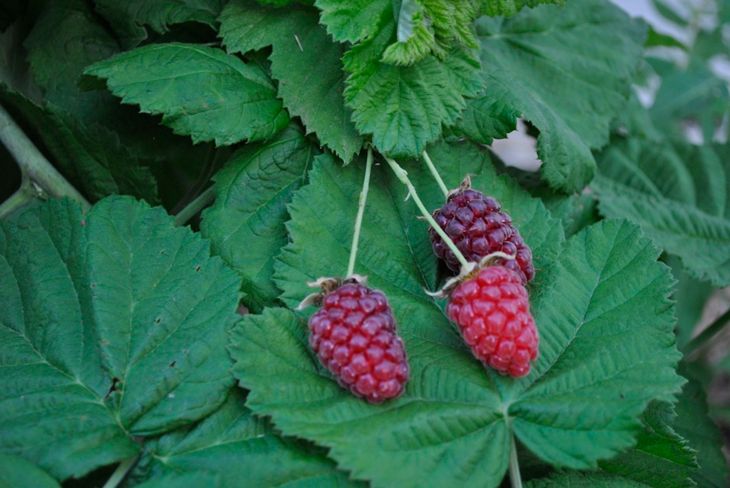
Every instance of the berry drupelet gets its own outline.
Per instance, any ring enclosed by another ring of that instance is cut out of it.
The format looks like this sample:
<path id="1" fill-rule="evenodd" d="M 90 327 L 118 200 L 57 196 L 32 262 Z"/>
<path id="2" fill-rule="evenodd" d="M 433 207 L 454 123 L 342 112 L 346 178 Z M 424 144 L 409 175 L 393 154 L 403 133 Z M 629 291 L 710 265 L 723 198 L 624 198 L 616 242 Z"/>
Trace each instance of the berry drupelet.
<path id="1" fill-rule="evenodd" d="M 409 371 L 403 342 L 397 334 L 393 313 L 383 293 L 356 282 L 348 282 L 323 295 L 321 308 L 309 320 L 309 343 L 321 362 L 337 379 L 342 386 L 371 403 L 378 403 L 397 397 L 402 393 L 409 376 Z"/>

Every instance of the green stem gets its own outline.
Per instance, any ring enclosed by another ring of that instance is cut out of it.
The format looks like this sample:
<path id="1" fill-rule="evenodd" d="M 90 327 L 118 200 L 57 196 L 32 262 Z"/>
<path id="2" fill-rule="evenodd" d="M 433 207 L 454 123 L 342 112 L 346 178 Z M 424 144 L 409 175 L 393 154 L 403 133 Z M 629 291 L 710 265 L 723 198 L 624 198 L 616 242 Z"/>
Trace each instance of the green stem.
<path id="1" fill-rule="evenodd" d="M 384 157 L 398 179 L 407 187 L 409 194 L 413 199 L 421 213 L 428 223 L 441 238 L 453 253 L 464 269 L 469 268 L 469 263 L 453 242 L 433 218 L 431 214 L 426 208 L 417 193 L 415 188 L 408 177 L 408 173 L 403 168 L 399 166 L 397 162 L 390 158 Z"/>
<path id="2" fill-rule="evenodd" d="M 516 445 L 515 439 L 513 434 L 510 434 L 510 454 L 509 469 L 511 484 L 512 488 L 522 488 L 522 484 L 521 477 L 518 460 Z"/>
<path id="3" fill-rule="evenodd" d="M 347 277 L 351 276 L 354 272 L 358 250 L 359 240 L 363 217 L 368 195 L 371 171 L 373 160 L 372 148 L 368 148 L 364 180 L 359 197 L 358 206 L 350 253 L 346 276 Z"/>
<path id="4" fill-rule="evenodd" d="M 203 209 L 212 203 L 215 198 L 215 184 L 207 189 L 176 214 L 175 219 L 175 225 L 180 226 L 185 224 Z"/>
<path id="5" fill-rule="evenodd" d="M 443 193 L 445 197 L 448 197 L 449 191 L 427 152 L 424 150 L 422 153 L 423 158 L 432 175 Z"/>
<path id="6" fill-rule="evenodd" d="M 22 174 L 38 185 L 50 195 L 54 197 L 68 197 L 80 203 L 85 210 L 91 206 L 88 202 L 49 162 L 13 120 L 4 108 L 0 105 L 0 139 L 21 169 Z"/>
<path id="7" fill-rule="evenodd" d="M 124 478 L 137 461 L 138 457 L 139 456 L 135 456 L 122 461 L 118 466 L 111 476 L 103 486 L 103 488 L 116 488 L 118 485 Z"/>
<path id="8" fill-rule="evenodd" d="M 689 356 L 705 346 L 707 342 L 723 329 L 724 326 L 730 323 L 730 309 L 729 309 L 719 317 L 711 324 L 707 327 L 697 336 L 688 343 L 684 348 L 685 356 Z"/>

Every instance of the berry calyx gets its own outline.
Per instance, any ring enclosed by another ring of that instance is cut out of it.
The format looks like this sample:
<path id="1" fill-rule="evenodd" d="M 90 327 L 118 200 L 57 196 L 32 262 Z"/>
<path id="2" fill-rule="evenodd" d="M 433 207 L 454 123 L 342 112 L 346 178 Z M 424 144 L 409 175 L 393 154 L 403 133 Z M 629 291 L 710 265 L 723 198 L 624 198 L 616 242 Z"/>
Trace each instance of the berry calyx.
<path id="1" fill-rule="evenodd" d="M 501 265 L 490 265 L 479 270 L 456 286 L 450 293 L 447 313 L 450 319 L 458 325 L 462 336 L 476 358 L 501 373 L 514 377 L 521 377 L 529 374 L 531 362 L 537 358 L 539 341 L 538 332 L 533 318 L 530 312 L 528 294 L 520 275 L 511 268 Z"/>
<path id="2" fill-rule="evenodd" d="M 403 342 L 397 333 L 393 313 L 384 294 L 360 283 L 357 277 L 347 280 L 339 286 L 321 280 L 324 292 L 321 296 L 321 308 L 309 320 L 309 343 L 322 364 L 336 377 L 340 385 L 371 403 L 378 403 L 400 396 L 410 375 Z"/>
<path id="3" fill-rule="evenodd" d="M 531 251 L 522 238 L 518 230 L 513 226 L 510 216 L 502 210 L 498 201 L 470 188 L 468 177 L 460 188 L 450 194 L 445 204 L 433 213 L 434 220 L 452 240 L 468 261 L 477 262 L 491 253 L 500 252 L 513 256 L 515 260 L 502 260 L 497 262 L 518 273 L 524 284 L 533 279 L 535 273 Z M 458 273 L 461 263 L 434 229 L 430 228 L 429 232 L 434 253 L 453 271 Z"/>

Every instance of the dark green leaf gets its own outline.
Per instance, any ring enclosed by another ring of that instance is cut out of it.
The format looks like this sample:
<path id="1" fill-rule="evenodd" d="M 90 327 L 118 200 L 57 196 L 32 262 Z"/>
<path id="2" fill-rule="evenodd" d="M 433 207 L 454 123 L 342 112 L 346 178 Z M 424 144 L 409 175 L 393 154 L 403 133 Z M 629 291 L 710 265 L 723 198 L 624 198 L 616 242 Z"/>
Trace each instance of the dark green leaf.
<path id="1" fill-rule="evenodd" d="M 254 64 L 248 64 L 215 48 L 191 44 L 167 43 L 146 46 L 128 51 L 93 65 L 85 70 L 86 74 L 105 79 L 110 90 L 126 103 L 140 105 L 142 112 L 163 115 L 162 121 L 178 134 L 190 135 L 194 142 L 213 141 L 219 145 L 229 145 L 245 139 L 259 140 L 271 137 L 288 123 L 288 117 L 276 95 L 273 84 L 264 71 Z"/>
<path id="2" fill-rule="evenodd" d="M 129 48 L 135 47 L 147 37 L 146 25 L 155 31 L 163 34 L 168 31 L 169 26 L 186 22 L 199 22 L 214 27 L 216 19 L 224 4 L 224 0 L 127 0 L 120 2 L 116 0 L 95 0 L 96 10 L 111 23 L 124 45 Z"/>
<path id="3" fill-rule="evenodd" d="M 269 143 L 247 146 L 235 154 L 223 169 L 216 174 L 216 203 L 203 213 L 201 228 L 203 235 L 211 240 L 214 253 L 219 255 L 242 276 L 246 304 L 254 310 L 260 310 L 266 305 L 272 305 L 279 293 L 273 282 L 274 258 L 288 241 L 284 222 L 289 218 L 286 208 L 293 193 L 304 181 L 306 171 L 311 164 L 316 148 L 306 141 L 299 130 L 293 127 L 283 132 Z"/>
<path id="4" fill-rule="evenodd" d="M 723 443 L 723 438 L 717 427 L 709 417 L 707 411 L 707 395 L 700 383 L 687 371 L 682 371 L 690 380 L 684 387 L 677 406 L 677 419 L 674 424 L 675 430 L 689 442 L 690 446 L 696 450 L 700 469 L 693 477 L 700 487 L 722 488 L 727 486 L 730 474 L 725 456 L 722 451 Z"/>
<path id="5" fill-rule="evenodd" d="M 146 488 L 154 481 L 160 486 L 201 486 L 197 480 L 215 477 L 214 482 L 221 486 L 231 487 L 243 484 L 250 486 L 350 486 L 345 474 L 336 470 L 334 463 L 322 455 L 307 449 L 297 441 L 277 437 L 266 420 L 255 417 L 244 405 L 244 396 L 234 391 L 219 409 L 194 427 L 172 432 L 148 444 L 140 465 L 144 466 L 143 473 L 132 474 L 135 483 L 144 480 Z"/>
<path id="6" fill-rule="evenodd" d="M 357 132 L 351 120 L 352 112 L 345 105 L 343 96 L 345 76 L 341 61 L 344 48 L 330 40 L 323 27 L 318 25 L 318 18 L 314 10 L 292 9 L 284 16 L 281 11 L 258 6 L 249 1 L 238 0 L 228 3 L 221 16 L 221 36 L 228 51 L 232 53 L 242 53 L 272 45 L 271 63 L 272 75 L 279 81 L 278 92 L 291 113 L 300 117 L 308 131 L 315 132 L 322 143 L 330 148 L 347 163 L 362 146 L 363 139 Z"/>
<path id="7" fill-rule="evenodd" d="M 0 454 L 0 487 L 5 488 L 20 488 L 24 487 L 41 488 L 60 488 L 60 485 L 49 475 L 44 471 L 20 457 L 11 455 Z"/>
<path id="8" fill-rule="evenodd" d="M 685 268 L 694 276 L 723 287 L 730 282 L 730 201 L 728 197 L 730 185 L 730 161 L 728 148 L 707 146 L 697 147 L 680 142 L 659 144 L 630 138 L 612 145 L 600 155 L 600 173 L 593 185 L 598 194 L 601 212 L 608 217 L 626 218 L 636 223 L 660 246 L 681 258 Z"/>
<path id="9" fill-rule="evenodd" d="M 547 478 L 532 480 L 526 484 L 526 488 L 647 488 L 647 485 L 629 480 L 618 476 L 602 473 L 589 473 L 568 472 L 564 473 L 557 473 Z"/>
<path id="10" fill-rule="evenodd" d="M 542 174 L 553 188 L 568 191 L 579 190 L 591 180 L 596 168 L 590 149 L 603 146 L 608 140 L 610 122 L 625 105 L 631 77 L 642 51 L 643 29 L 640 23 L 631 21 L 618 7 L 601 0 L 586 0 L 578 2 L 569 2 L 565 8 L 547 5 L 526 10 L 509 19 L 482 18 L 476 24 L 481 46 L 482 70 L 489 99 L 502 101 L 493 117 L 500 118 L 505 106 L 511 107 L 539 129 L 538 154 L 543 163 Z M 477 98 L 469 104 L 484 104 Z"/>
<path id="11" fill-rule="evenodd" d="M 51 201 L 0 225 L 0 294 L 5 298 L 0 316 L 0 365 L 4 372 L 0 379 L 0 452 L 23 455 L 59 479 L 81 476 L 92 469 L 133 456 L 139 448 L 133 437 L 159 434 L 200 419 L 218 407 L 231 384 L 228 355 L 223 354 L 227 330 L 236 319 L 239 279 L 217 258 L 209 258 L 209 245 L 186 228 L 175 228 L 169 215 L 127 197 L 110 197 L 98 203 L 86 216 L 71 201 Z"/>

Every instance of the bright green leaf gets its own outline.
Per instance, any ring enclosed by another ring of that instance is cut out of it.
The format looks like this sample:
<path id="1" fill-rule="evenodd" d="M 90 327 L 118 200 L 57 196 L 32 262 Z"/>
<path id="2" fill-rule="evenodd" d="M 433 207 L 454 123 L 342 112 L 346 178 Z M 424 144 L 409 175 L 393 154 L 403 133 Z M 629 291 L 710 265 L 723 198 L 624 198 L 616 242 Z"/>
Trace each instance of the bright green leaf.
<path id="1" fill-rule="evenodd" d="M 279 81 L 278 92 L 288 110 L 293 114 L 300 117 L 308 131 L 315 132 L 322 143 L 331 149 L 347 163 L 362 146 L 363 138 L 357 132 L 351 120 L 352 112 L 345 105 L 343 96 L 345 76 L 341 60 L 344 48 L 330 39 L 323 28 L 318 23 L 318 17 L 314 11 L 290 8 L 285 16 L 278 10 L 257 6 L 249 1 L 238 0 L 228 3 L 220 18 L 221 24 L 220 33 L 227 50 L 232 53 L 241 53 L 274 45 L 270 58 L 273 77 Z"/>
<path id="2" fill-rule="evenodd" d="M 484 144 L 491 144 L 493 140 L 506 138 L 508 134 L 516 129 L 516 120 L 521 114 L 510 105 L 506 104 L 493 90 L 488 90 L 484 95 L 469 101 L 456 127 L 456 131 L 475 141 L 479 141 Z"/>
<path id="3" fill-rule="evenodd" d="M 0 487 L 5 488 L 20 488 L 24 487 L 41 488 L 60 488 L 60 485 L 49 475 L 44 471 L 20 457 L 11 455 L 0 454 Z"/>
<path id="4" fill-rule="evenodd" d="M 482 17 L 477 24 L 483 75 L 489 100 L 501 100 L 496 117 L 501 117 L 505 105 L 511 107 L 539 129 L 538 154 L 543 163 L 542 174 L 552 187 L 565 191 L 579 190 L 591 180 L 595 171 L 595 163 L 590 149 L 602 147 L 608 141 L 610 122 L 626 104 L 631 76 L 642 52 L 643 29 L 640 23 L 632 21 L 618 7 L 602 0 L 586 0 L 567 4 L 565 8 L 547 5 L 526 10 L 508 19 Z M 469 104 L 480 104 L 479 97 Z"/>
<path id="5" fill-rule="evenodd" d="M 224 4 L 224 0 L 128 0 L 121 2 L 114 0 L 95 0 L 96 10 L 109 21 L 121 39 L 122 43 L 129 48 L 136 46 L 148 36 L 145 26 L 149 26 L 155 31 L 162 34 L 166 33 L 171 25 L 189 22 L 199 22 L 214 27 L 216 19 Z"/>
<path id="6" fill-rule="evenodd" d="M 288 117 L 276 95 L 274 86 L 264 71 L 254 64 L 248 64 L 215 48 L 200 45 L 175 43 L 149 45 L 125 52 L 91 66 L 85 70 L 86 74 L 105 79 L 109 89 L 125 103 L 140 105 L 142 112 L 163 115 L 162 122 L 172 128 L 177 134 L 190 135 L 194 142 L 213 141 L 219 145 L 229 145 L 245 139 L 259 140 L 271 137 L 288 124 Z"/>
<path id="7" fill-rule="evenodd" d="M 327 31 L 336 41 L 353 43 L 371 37 L 376 34 L 381 16 L 392 16 L 391 0 L 315 0 L 315 4 L 321 11 L 321 22 L 327 27 Z"/>
<path id="8" fill-rule="evenodd" d="M 396 66 L 383 63 L 379 59 L 384 43 L 396 27 L 391 22 L 376 39 L 367 41 L 356 46 L 346 53 L 344 60 L 346 69 L 349 73 L 345 95 L 347 101 L 354 111 L 353 119 L 358 130 L 363 133 L 372 134 L 373 142 L 380 152 L 395 156 L 418 156 L 427 144 L 437 139 L 441 134 L 443 125 L 453 124 L 458 118 L 466 105 L 465 96 L 475 95 L 480 89 L 478 71 L 479 65 L 470 52 L 459 49 L 451 51 L 443 61 L 431 55 L 411 66 Z"/>
<path id="9" fill-rule="evenodd" d="M 711 146 L 694 147 L 685 143 L 661 144 L 634 139 L 630 139 L 611 145 L 600 156 L 600 173 L 593 186 L 598 194 L 601 212 L 608 217 L 626 218 L 638 224 L 658 245 L 681 258 L 686 269 L 695 277 L 723 286 L 730 283 L 730 196 L 730 152 L 727 147 Z"/>
<path id="10" fill-rule="evenodd" d="M 198 477 L 215 475 L 219 486 L 233 487 L 243 484 L 250 486 L 348 486 L 347 475 L 336 470 L 334 463 L 322 454 L 306 448 L 302 443 L 289 439 L 278 438 L 267 421 L 256 417 L 244 405 L 244 394 L 234 391 L 217 411 L 193 427 L 172 432 L 148 444 L 137 473 L 131 473 L 135 482 L 146 480 L 145 486 L 157 480 L 160 486 L 202 486 L 193 482 Z M 168 477 L 185 476 L 174 484 Z"/>
<path id="11" fill-rule="evenodd" d="M 216 193 L 216 203 L 203 213 L 201 228 L 203 235 L 211 240 L 213 252 L 221 256 L 242 278 L 246 304 L 255 311 L 275 302 L 279 292 L 273 282 L 274 258 L 288 241 L 285 225 L 288 215 L 286 208 L 294 191 L 300 187 L 317 149 L 304 139 L 300 131 L 293 127 L 283 132 L 269 143 L 246 146 L 234 155 L 224 168 L 215 175 Z"/>
<path id="12" fill-rule="evenodd" d="M 5 298 L 0 316 L 0 419 L 0 452 L 18 454 L 33 461 L 59 479 L 81 476 L 93 469 L 134 455 L 139 447 L 132 437 L 160 434 L 206 416 L 222 402 L 232 382 L 229 372 L 230 362 L 224 350 L 227 331 L 236 318 L 239 283 L 237 277 L 217 258 L 209 258 L 209 245 L 187 228 L 176 228 L 168 214 L 127 197 L 110 197 L 96 204 L 86 216 L 71 201 L 51 201 L 0 225 L 0 294 Z"/>
<path id="13" fill-rule="evenodd" d="M 289 435 L 302 436 L 330 448 L 330 455 L 356 478 L 371 479 L 375 485 L 498 486 L 506 470 L 510 429 L 539 457 L 558 466 L 586 468 L 632 445 L 640 414 L 654 397 L 670 401 L 682 382 L 673 370 L 679 357 L 673 343 L 673 315 L 667 297 L 672 281 L 667 269 L 656 261 L 657 251 L 631 224 L 615 222 L 598 223 L 571 238 L 556 261 L 555 255 L 562 241 L 560 226 L 535 199 L 506 178 L 497 176 L 480 152 L 465 143 L 429 149 L 433 160 L 443 169 L 449 186 L 464 173 L 475 174 L 474 184 L 498 198 L 520 228 L 534 252 L 540 279 L 532 288 L 533 308 L 541 337 L 541 355 L 530 376 L 517 382 L 487 372 L 469 353 L 438 305 L 423 292 L 436 287 L 436 265 L 424 223 L 415 219 L 413 202 L 403 202 L 404 190 L 384 168 L 375 170 L 361 237 L 360 258 L 355 271 L 369 276 L 370 285 L 387 293 L 409 356 L 411 380 L 403 397 L 380 406 L 369 405 L 345 392 L 324 372 L 308 348 L 306 326 L 295 314 L 282 309 L 267 310 L 262 316 L 248 316 L 234 332 L 232 350 L 236 365 L 233 373 L 250 392 L 248 404 L 256 413 L 271 415 L 276 426 Z M 310 173 L 310 183 L 294 195 L 289 226 L 292 242 L 280 257 L 276 274 L 286 305 L 293 306 L 309 292 L 305 282 L 317 277 L 342 274 L 347 258 L 352 222 L 363 169 L 353 166 L 342 169 L 324 156 Z M 423 168 L 406 166 L 428 207 L 437 207 L 444 198 Z"/>

